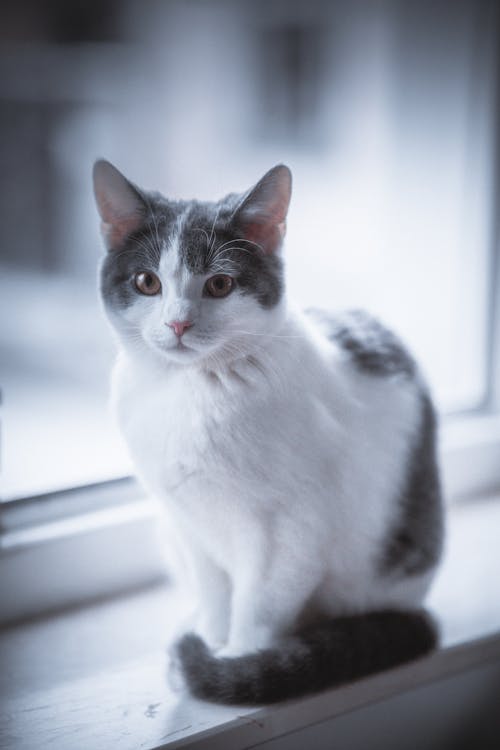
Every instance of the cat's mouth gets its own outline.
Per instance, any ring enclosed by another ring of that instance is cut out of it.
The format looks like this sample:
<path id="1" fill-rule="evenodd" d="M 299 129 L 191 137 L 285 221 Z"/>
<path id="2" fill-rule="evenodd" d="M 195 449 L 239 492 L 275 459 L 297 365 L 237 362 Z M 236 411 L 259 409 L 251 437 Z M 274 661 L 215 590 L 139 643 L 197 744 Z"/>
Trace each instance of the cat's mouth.
<path id="1" fill-rule="evenodd" d="M 159 344 L 159 348 L 167 353 L 188 352 L 193 352 L 197 351 L 193 347 L 188 345 L 187 345 L 183 340 L 179 339 L 174 342 L 170 342 L 166 343 L 162 342 Z"/>
<path id="2" fill-rule="evenodd" d="M 183 341 L 179 339 L 175 345 L 168 351 L 181 352 L 189 352 L 193 354 L 198 352 L 198 350 L 192 346 L 187 344 Z"/>
<path id="3" fill-rule="evenodd" d="M 180 362 L 183 361 L 187 361 L 195 357 L 195 358 L 199 356 L 199 352 L 193 347 L 181 340 L 178 341 L 169 346 L 163 345 L 159 347 L 165 357 L 171 360 Z"/>
<path id="4" fill-rule="evenodd" d="M 153 337 L 149 342 L 150 346 L 157 351 L 168 360 L 185 364 L 190 361 L 199 359 L 201 357 L 205 356 L 203 344 L 197 340 L 193 346 L 191 341 L 185 343 L 184 338 L 175 340 L 167 340 Z"/>

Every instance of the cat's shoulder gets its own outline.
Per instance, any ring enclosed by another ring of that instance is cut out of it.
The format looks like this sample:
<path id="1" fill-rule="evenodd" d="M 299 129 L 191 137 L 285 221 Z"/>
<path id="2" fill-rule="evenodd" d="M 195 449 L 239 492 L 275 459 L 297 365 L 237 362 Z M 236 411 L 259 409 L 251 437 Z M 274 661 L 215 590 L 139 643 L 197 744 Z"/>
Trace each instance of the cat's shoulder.
<path id="1" fill-rule="evenodd" d="M 417 366 L 414 359 L 399 337 L 376 318 L 364 310 L 356 309 L 333 313 L 317 308 L 310 308 L 305 311 L 308 318 L 313 321 L 327 338 L 345 352 L 358 368 L 368 374 L 383 376 L 396 375 L 401 375 L 413 378 L 417 372 Z"/>

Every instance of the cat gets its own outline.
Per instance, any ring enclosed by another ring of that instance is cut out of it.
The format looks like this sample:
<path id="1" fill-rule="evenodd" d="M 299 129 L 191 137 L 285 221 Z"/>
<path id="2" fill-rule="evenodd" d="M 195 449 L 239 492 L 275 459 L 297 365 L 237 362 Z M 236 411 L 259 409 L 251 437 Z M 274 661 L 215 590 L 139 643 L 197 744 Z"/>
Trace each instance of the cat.
<path id="1" fill-rule="evenodd" d="M 94 190 L 107 252 L 100 268 L 100 287 L 106 313 L 119 339 L 120 351 L 111 382 L 114 406 L 138 474 L 147 489 L 162 500 L 184 544 L 198 603 L 195 631 L 183 634 L 176 645 L 174 659 L 193 694 L 207 700 L 240 704 L 267 703 L 333 686 L 422 655 L 435 646 L 436 628 L 421 606 L 441 556 L 443 515 L 436 451 L 436 418 L 429 392 L 418 366 L 398 338 L 368 314 L 358 310 L 336 314 L 314 309 L 301 313 L 286 299 L 283 250 L 292 174 L 284 164 L 272 168 L 248 193 L 230 194 L 218 202 L 174 201 L 136 187 L 106 160 L 94 165 Z"/>

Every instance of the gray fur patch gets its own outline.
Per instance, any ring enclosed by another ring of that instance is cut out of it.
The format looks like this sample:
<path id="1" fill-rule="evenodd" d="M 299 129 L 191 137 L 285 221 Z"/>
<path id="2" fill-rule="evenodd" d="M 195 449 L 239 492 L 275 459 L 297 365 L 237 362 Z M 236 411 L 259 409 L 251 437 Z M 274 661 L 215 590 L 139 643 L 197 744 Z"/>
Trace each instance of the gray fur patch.
<path id="1" fill-rule="evenodd" d="M 436 420 L 434 411 L 429 395 L 423 391 L 421 398 L 422 404 L 422 419 L 416 441 L 410 456 L 406 484 L 401 499 L 401 509 L 399 519 L 391 531 L 381 555 L 380 568 L 383 573 L 401 571 L 408 575 L 420 574 L 432 568 L 438 561 L 441 553 L 443 533 L 443 518 L 441 492 L 436 453 Z"/>
<path id="2" fill-rule="evenodd" d="M 193 202 L 185 219 L 180 239 L 180 253 L 182 260 L 192 273 L 216 273 L 221 269 L 228 268 L 236 280 L 239 288 L 245 294 L 252 294 L 263 307 L 270 308 L 278 303 L 283 293 L 283 266 L 280 256 L 274 253 L 264 254 L 252 242 L 248 241 L 232 220 L 233 211 L 240 197 L 232 194 L 217 203 L 203 203 Z"/>
<path id="3" fill-rule="evenodd" d="M 397 570 L 409 575 L 414 575 L 425 572 L 436 564 L 441 552 L 443 529 L 441 493 L 436 454 L 436 419 L 430 396 L 421 388 L 421 422 L 410 457 L 406 482 L 400 504 L 400 514 L 397 522 L 390 532 L 380 558 L 380 569 L 384 574 Z M 360 310 L 349 311 L 338 315 L 332 315 L 316 309 L 306 311 L 316 321 L 327 337 L 345 350 L 360 370 L 375 376 L 389 376 L 400 375 L 419 382 L 417 365 L 402 343 L 396 336 L 368 314 Z"/>
<path id="4" fill-rule="evenodd" d="M 184 207 L 182 203 L 168 202 L 158 193 L 147 193 L 136 188 L 144 203 L 145 221 L 141 228 L 128 237 L 121 248 L 109 251 L 103 259 L 100 268 L 100 288 L 104 304 L 110 308 L 122 309 L 132 304 L 137 297 L 134 281 L 135 274 L 142 271 L 157 271 L 163 250 L 177 219 Z"/>
<path id="5" fill-rule="evenodd" d="M 362 310 L 353 310 L 334 315 L 318 309 L 313 308 L 306 311 L 309 316 L 316 321 L 327 337 L 346 351 L 359 369 L 371 374 L 383 376 L 401 374 L 412 377 L 416 374 L 416 367 L 415 362 L 398 337 L 374 318 Z"/>

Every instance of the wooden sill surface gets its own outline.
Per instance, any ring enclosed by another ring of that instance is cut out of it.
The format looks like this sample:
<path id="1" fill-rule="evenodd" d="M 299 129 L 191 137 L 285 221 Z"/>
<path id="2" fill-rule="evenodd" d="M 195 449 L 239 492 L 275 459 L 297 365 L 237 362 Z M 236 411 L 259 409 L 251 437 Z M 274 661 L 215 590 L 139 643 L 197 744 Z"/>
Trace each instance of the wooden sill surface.
<path id="1" fill-rule="evenodd" d="M 163 585 L 122 598 L 4 630 L 0 635 L 0 696 L 1 702 L 0 747 L 12 750 L 31 750 L 35 748 L 102 750 L 116 746 L 121 750 L 169 747 L 193 747 L 236 750 L 255 745 L 281 735 L 427 683 L 500 659 L 500 498 L 489 498 L 454 507 L 449 513 L 447 547 L 443 563 L 427 604 L 441 624 L 442 645 L 436 653 L 415 663 L 319 695 L 265 709 L 212 706 L 172 692 L 166 680 L 166 647 L 176 605 L 175 592 Z"/>

